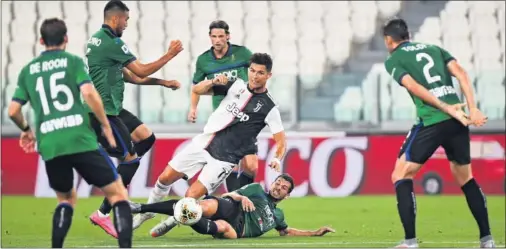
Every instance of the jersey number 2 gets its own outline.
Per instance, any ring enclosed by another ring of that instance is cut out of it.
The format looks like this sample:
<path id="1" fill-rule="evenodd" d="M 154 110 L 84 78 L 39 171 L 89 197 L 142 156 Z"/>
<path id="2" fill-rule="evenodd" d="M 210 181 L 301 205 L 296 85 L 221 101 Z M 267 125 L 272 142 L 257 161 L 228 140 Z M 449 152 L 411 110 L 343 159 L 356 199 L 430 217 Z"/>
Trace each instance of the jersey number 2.
<path id="1" fill-rule="evenodd" d="M 49 86 L 52 102 L 55 109 L 59 111 L 66 111 L 70 110 L 74 103 L 73 95 L 69 87 L 65 85 L 56 83 L 57 80 L 64 79 L 65 75 L 64 71 L 51 74 L 49 81 Z M 36 86 L 36 90 L 39 94 L 41 102 L 44 115 L 49 115 L 50 111 L 49 105 L 46 93 L 44 87 L 43 76 L 37 78 Z M 59 93 L 65 94 L 67 99 L 67 103 L 63 104 L 56 99 Z"/>
<path id="2" fill-rule="evenodd" d="M 434 65 L 434 61 L 432 57 L 429 54 L 425 53 L 420 53 L 416 54 L 416 59 L 419 63 L 422 59 L 426 59 L 428 62 L 423 68 L 424 77 L 425 77 L 428 84 L 431 84 L 435 82 L 441 81 L 441 76 L 437 75 L 435 76 L 431 76 L 429 71 Z"/>

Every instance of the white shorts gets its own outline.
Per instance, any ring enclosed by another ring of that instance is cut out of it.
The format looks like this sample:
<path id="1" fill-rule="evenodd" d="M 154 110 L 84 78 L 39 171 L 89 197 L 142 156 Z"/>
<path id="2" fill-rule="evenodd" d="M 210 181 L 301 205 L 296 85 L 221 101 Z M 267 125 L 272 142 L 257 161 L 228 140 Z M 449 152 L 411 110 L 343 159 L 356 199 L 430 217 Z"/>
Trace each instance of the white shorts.
<path id="1" fill-rule="evenodd" d="M 183 149 L 175 155 L 169 163 L 170 166 L 176 171 L 185 174 L 190 179 L 194 177 L 201 169 L 202 171 L 197 179 L 207 188 L 208 194 L 213 193 L 224 181 L 232 171 L 235 166 L 235 164 L 218 160 L 212 157 L 204 148 L 203 143 L 198 140 L 202 139 L 194 139 Z"/>

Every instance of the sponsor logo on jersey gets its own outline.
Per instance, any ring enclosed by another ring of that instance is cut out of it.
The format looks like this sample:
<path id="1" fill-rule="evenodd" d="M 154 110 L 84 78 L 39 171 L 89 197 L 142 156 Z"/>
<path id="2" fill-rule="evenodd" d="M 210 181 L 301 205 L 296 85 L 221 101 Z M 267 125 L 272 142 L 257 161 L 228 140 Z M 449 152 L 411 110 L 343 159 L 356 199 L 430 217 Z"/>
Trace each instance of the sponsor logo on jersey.
<path id="1" fill-rule="evenodd" d="M 226 76 L 227 76 L 229 82 L 233 82 L 237 79 L 238 75 L 238 72 L 235 68 L 234 70 L 224 71 L 219 73 L 215 73 L 214 75 L 214 79 L 215 78 L 223 74 Z"/>
<path id="2" fill-rule="evenodd" d="M 91 37 L 88 41 L 88 44 L 90 44 L 98 47 L 99 46 L 101 45 L 101 39 L 95 37 Z"/>
<path id="3" fill-rule="evenodd" d="M 63 117 L 53 119 L 43 122 L 40 126 L 40 131 L 42 134 L 46 134 L 52 132 L 63 129 L 78 126 L 82 124 L 83 124 L 83 117 L 79 114 L 75 114 L 77 115 L 71 115 Z"/>
<path id="4" fill-rule="evenodd" d="M 452 87 L 454 86 L 440 86 L 442 87 L 438 87 L 433 89 L 428 90 L 432 93 L 431 94 L 438 98 L 440 98 L 447 95 L 456 94 L 456 90 Z"/>
<path id="5" fill-rule="evenodd" d="M 241 111 L 241 109 L 237 107 L 236 102 L 229 104 L 226 106 L 226 110 L 231 113 L 237 118 L 238 118 L 240 122 L 244 122 L 248 121 L 250 117 L 248 115 Z"/>

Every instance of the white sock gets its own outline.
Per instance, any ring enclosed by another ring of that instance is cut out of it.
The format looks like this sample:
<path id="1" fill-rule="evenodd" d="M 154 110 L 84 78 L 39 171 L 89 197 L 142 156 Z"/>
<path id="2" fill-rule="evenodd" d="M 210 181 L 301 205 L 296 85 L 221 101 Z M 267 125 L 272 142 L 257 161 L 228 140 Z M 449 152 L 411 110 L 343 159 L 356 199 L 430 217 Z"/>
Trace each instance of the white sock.
<path id="1" fill-rule="evenodd" d="M 108 214 L 103 214 L 100 210 L 96 210 L 98 211 L 98 216 L 104 218 L 102 217 L 107 217 L 110 215 Z"/>
<path id="2" fill-rule="evenodd" d="M 171 185 L 165 185 L 161 183 L 160 182 L 158 179 L 154 187 L 151 191 L 148 200 L 148 204 L 162 201 L 164 197 L 168 195 L 170 191 Z"/>

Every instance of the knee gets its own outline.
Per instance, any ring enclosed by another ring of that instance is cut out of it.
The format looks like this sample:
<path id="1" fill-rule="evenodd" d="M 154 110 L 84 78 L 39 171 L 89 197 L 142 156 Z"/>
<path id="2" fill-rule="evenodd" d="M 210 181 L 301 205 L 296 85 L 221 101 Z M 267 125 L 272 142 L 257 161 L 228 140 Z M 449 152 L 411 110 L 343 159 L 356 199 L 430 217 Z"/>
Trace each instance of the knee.
<path id="1" fill-rule="evenodd" d="M 249 155 L 245 157 L 244 157 L 241 163 L 242 163 L 243 167 L 244 167 L 244 171 L 254 174 L 257 172 L 258 166 L 258 157 L 255 155 Z"/>
<path id="2" fill-rule="evenodd" d="M 73 207 L 75 206 L 77 199 L 77 194 L 75 189 L 73 187 L 73 189 L 67 192 L 57 192 L 57 198 L 59 203 L 66 203 Z"/>
<path id="3" fill-rule="evenodd" d="M 420 165 L 416 165 L 409 162 L 405 162 L 407 163 L 398 163 L 395 168 L 391 175 L 391 180 L 394 185 L 398 180 L 408 179 L 413 179 L 417 172 Z"/>
<path id="4" fill-rule="evenodd" d="M 158 179 L 159 182 L 165 185 L 169 185 L 182 178 L 185 178 L 185 174 L 179 172 L 173 169 L 169 164 L 159 176 Z"/>
<path id="5" fill-rule="evenodd" d="M 189 197 L 197 199 L 205 195 L 208 191 L 206 187 L 198 181 L 197 181 L 191 185 L 190 188 L 188 188 L 185 194 L 185 197 Z"/>

